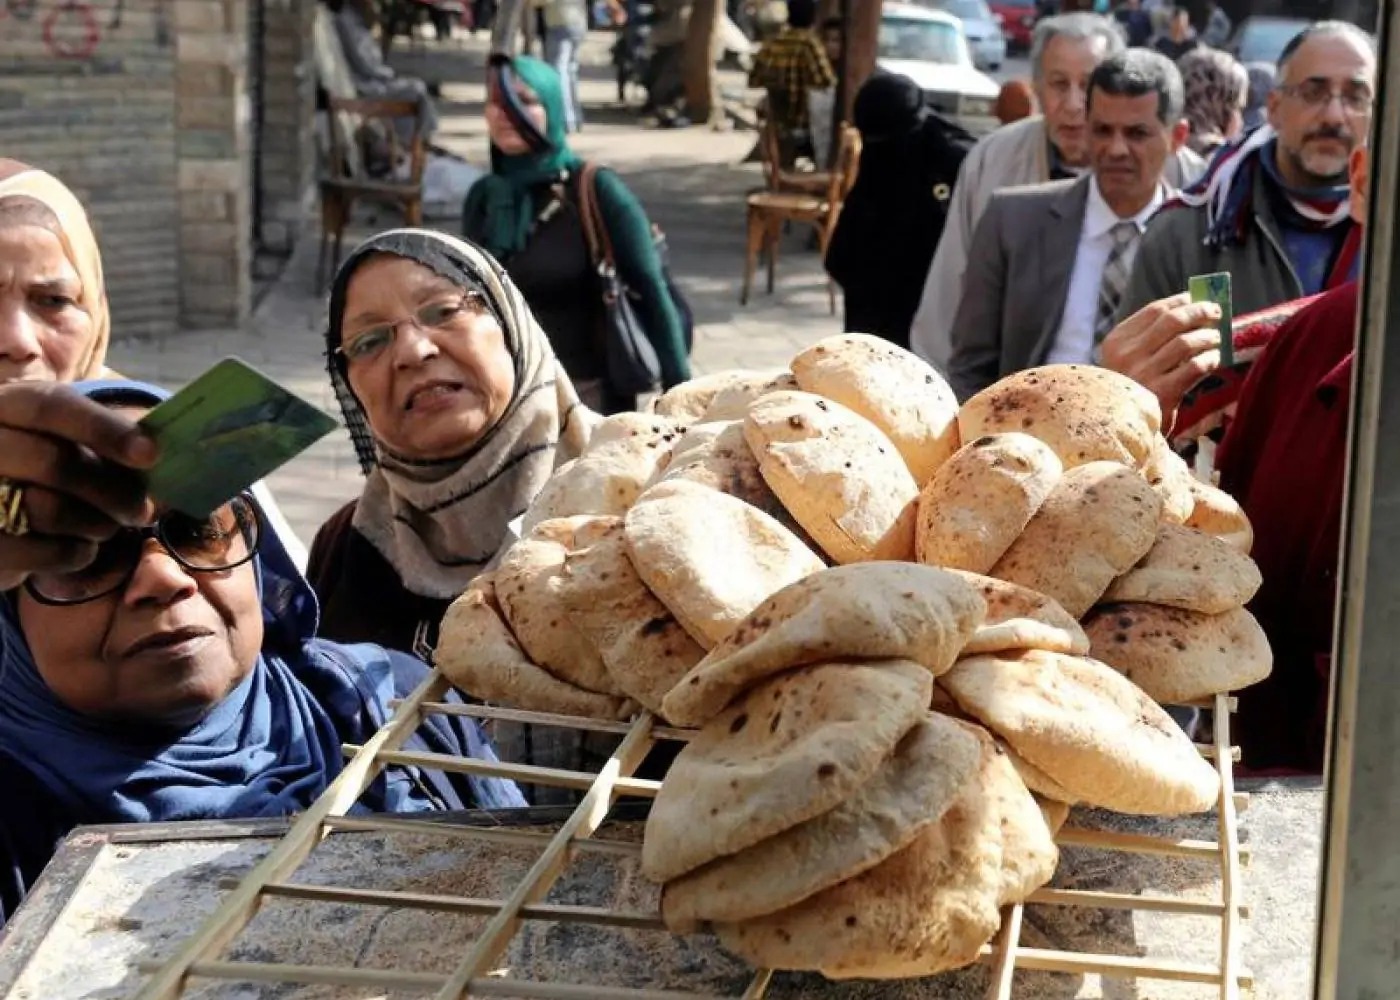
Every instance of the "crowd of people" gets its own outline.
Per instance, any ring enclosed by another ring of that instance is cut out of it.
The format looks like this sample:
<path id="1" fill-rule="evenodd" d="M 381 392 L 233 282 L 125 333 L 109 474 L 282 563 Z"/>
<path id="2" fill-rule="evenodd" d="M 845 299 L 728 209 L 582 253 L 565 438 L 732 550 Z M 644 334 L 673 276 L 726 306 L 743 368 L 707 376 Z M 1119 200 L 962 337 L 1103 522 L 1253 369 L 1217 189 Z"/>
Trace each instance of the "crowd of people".
<path id="1" fill-rule="evenodd" d="M 444 609 L 516 539 L 514 525 L 554 470 L 583 449 L 599 414 L 635 408 L 636 396 L 616 391 L 600 361 L 603 314 L 585 208 L 591 195 L 618 271 L 659 360 L 661 388 L 690 378 L 685 318 L 645 211 L 616 173 L 586 170 L 567 142 L 580 120 L 569 82 L 544 61 L 525 56 L 493 60 L 486 96 L 492 171 L 472 190 L 458 234 L 396 229 L 369 239 L 343 262 L 329 292 L 326 368 L 366 477 L 361 494 L 318 531 L 304 572 L 274 501 L 261 486 L 201 520 L 153 506 L 141 484 L 156 448 L 135 421 L 167 394 L 106 369 L 109 323 L 101 258 L 82 205 L 54 176 L 17 162 L 0 160 L 0 782 L 29 807 L 0 814 L 0 919 L 15 907 L 67 830 L 84 823 L 278 815 L 307 807 L 341 770 L 340 744 L 361 742 L 426 674 Z M 1031 53 L 1036 113 L 977 139 L 929 108 L 911 80 L 877 72 L 854 100 L 863 157 L 827 262 L 845 289 L 847 326 L 905 344 L 944 371 L 961 398 L 1018 369 L 1053 362 L 1104 364 L 1155 392 L 1171 430 L 1209 375 L 1225 388 L 1209 398 L 1232 414 L 1218 452 L 1222 486 L 1239 497 L 1254 524 L 1264 586 L 1253 607 L 1275 647 L 1273 678 L 1243 694 L 1239 730 L 1249 769 L 1315 772 L 1321 767 L 1359 256 L 1376 63 L 1371 37 L 1347 23 L 1318 22 L 1283 51 L 1261 124 L 1245 128 L 1252 83 L 1235 63 L 1197 45 L 1177 64 L 1159 47 L 1129 47 L 1113 18 L 1076 12 L 1039 24 Z M 515 784 L 391 766 L 371 789 L 363 808 L 408 811 L 524 805 Z M 1193 274 L 1230 271 L 1237 314 L 1267 313 L 1271 342 L 1249 369 L 1222 370 L 1216 307 L 1183 294 Z M 441 717 L 415 737 L 420 748 L 492 758 L 493 744 L 468 718 Z M 499 731 L 513 760 L 568 765 L 573 748 L 521 729 Z"/>

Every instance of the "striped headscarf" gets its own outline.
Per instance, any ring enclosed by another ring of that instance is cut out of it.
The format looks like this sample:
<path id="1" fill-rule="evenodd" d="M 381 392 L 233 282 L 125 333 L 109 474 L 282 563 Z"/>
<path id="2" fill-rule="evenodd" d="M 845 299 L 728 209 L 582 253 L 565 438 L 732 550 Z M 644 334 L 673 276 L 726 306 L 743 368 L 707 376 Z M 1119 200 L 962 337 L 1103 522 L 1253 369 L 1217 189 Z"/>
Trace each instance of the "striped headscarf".
<path id="1" fill-rule="evenodd" d="M 524 299 L 499 264 L 477 246 L 445 234 L 419 229 L 395 229 L 373 237 L 354 250 L 338 273 L 331 291 L 327 337 L 327 368 L 367 480 L 352 524 L 394 567 L 409 592 L 436 599 L 454 599 L 514 539 L 509 524 L 527 509 L 556 467 L 580 454 L 597 417 L 584 407 Z M 351 389 L 339 347 L 349 284 L 360 266 L 379 253 L 411 259 L 462 288 L 482 293 L 502 328 L 514 365 L 514 395 L 499 420 L 479 440 L 464 443 L 461 453 L 425 462 L 395 455 L 375 436 L 362 406 Z"/>
<path id="2" fill-rule="evenodd" d="M 65 254 L 77 273 L 81 287 L 79 304 L 91 318 L 94 337 L 73 377 L 80 379 L 93 379 L 103 374 L 110 337 L 110 320 L 99 247 L 82 204 L 69 188 L 52 175 L 15 160 L 0 158 L 0 210 L 27 202 L 36 203 L 37 210 L 53 217 L 57 224 L 55 234 L 61 241 Z"/>

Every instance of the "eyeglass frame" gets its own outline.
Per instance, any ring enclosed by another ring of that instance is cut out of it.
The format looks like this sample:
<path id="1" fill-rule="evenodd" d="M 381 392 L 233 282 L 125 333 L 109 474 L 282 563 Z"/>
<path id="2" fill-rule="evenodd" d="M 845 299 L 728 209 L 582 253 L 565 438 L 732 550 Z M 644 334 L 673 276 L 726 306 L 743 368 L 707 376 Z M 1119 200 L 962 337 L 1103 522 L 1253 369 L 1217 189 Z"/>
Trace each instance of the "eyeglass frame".
<path id="1" fill-rule="evenodd" d="M 241 500 L 247 508 L 255 534 L 245 556 L 225 566 L 211 567 L 194 566 L 180 556 L 161 533 L 164 520 L 173 515 L 186 516 L 173 509 L 162 514 L 151 524 L 138 528 L 122 528 L 117 535 L 137 536 L 136 557 L 127 570 L 111 588 L 77 600 L 58 600 L 41 593 L 34 581 L 34 574 L 27 577 L 23 585 L 25 591 L 36 603 L 49 607 L 75 607 L 90 603 L 124 591 L 136 574 L 145 555 L 145 543 L 153 538 L 160 546 L 161 550 L 186 572 L 200 574 L 226 572 L 248 564 L 257 556 L 264 536 L 265 525 L 257 504 L 250 493 L 244 492 L 219 507 L 203 520 L 207 521 L 221 508 Z M 102 544 L 111 544 L 115 537 Z"/>
<path id="2" fill-rule="evenodd" d="M 412 324 L 425 334 L 446 329 L 443 325 L 426 324 L 419 320 L 419 313 L 429 308 L 446 304 L 444 300 L 428 302 L 417 307 L 412 315 L 392 322 L 378 324 L 360 332 L 357 336 L 336 346 L 332 352 L 341 357 L 347 365 L 372 361 L 395 343 L 400 326 Z M 372 332 L 388 328 L 390 338 L 384 348 L 369 355 L 356 356 L 352 352 L 354 345 L 364 340 Z M 463 291 L 455 307 L 458 313 L 464 312 L 469 302 L 479 303 L 479 314 L 490 312 L 490 305 L 486 295 L 474 289 L 468 289 Z"/>
<path id="3" fill-rule="evenodd" d="M 1340 103 L 1344 112 L 1354 117 L 1368 117 L 1373 113 L 1376 95 L 1371 89 L 1363 84 L 1358 84 L 1358 89 L 1365 89 L 1367 93 L 1367 102 L 1364 108 L 1356 109 L 1349 106 L 1345 86 L 1336 88 L 1323 78 L 1312 77 L 1296 84 L 1280 84 L 1277 89 L 1284 96 L 1296 98 L 1306 107 L 1317 113 L 1321 113 L 1334 101 Z M 1302 88 L 1312 84 L 1327 87 L 1325 98 L 1320 93 L 1316 101 L 1310 99 L 1301 92 Z"/>

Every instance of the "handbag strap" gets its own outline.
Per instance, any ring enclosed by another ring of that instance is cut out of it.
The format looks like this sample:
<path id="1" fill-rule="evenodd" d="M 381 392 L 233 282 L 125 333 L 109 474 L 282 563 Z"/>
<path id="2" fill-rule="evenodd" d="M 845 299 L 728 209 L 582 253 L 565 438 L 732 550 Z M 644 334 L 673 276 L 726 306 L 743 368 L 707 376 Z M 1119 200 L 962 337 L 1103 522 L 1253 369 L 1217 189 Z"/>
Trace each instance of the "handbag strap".
<path id="1" fill-rule="evenodd" d="M 596 180 L 598 168 L 595 164 L 586 163 L 581 170 L 578 188 L 581 222 L 594 264 L 604 264 L 615 271 L 615 261 L 611 244 L 598 202 Z"/>

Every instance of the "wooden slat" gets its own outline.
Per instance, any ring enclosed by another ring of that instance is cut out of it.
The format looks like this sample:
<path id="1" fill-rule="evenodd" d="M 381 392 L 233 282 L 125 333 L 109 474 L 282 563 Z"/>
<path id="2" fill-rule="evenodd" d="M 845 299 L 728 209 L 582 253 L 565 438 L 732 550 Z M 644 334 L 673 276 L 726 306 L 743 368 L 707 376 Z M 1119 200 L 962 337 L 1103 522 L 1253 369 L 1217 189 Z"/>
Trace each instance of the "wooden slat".
<path id="1" fill-rule="evenodd" d="M 1210 861 L 1218 861 L 1220 854 L 1219 842 L 1182 838 L 1170 838 L 1066 826 L 1056 836 L 1057 843 L 1062 847 L 1069 846 L 1102 849 L 1149 855 L 1194 858 Z M 1243 858 L 1248 852 L 1242 849 L 1240 853 Z"/>
<path id="2" fill-rule="evenodd" d="M 440 714 L 574 729 L 586 731 L 626 734 L 633 723 L 514 709 L 491 705 L 438 702 L 423 705 L 425 714 Z M 655 726 L 652 733 L 654 739 L 688 742 L 696 736 L 699 731 Z"/>
<path id="3" fill-rule="evenodd" d="M 761 1000 L 765 996 L 773 974 L 771 970 L 760 970 L 755 976 L 742 996 L 741 1000 Z"/>
<path id="4" fill-rule="evenodd" d="M 1221 782 L 1219 821 L 1221 844 L 1221 872 L 1222 896 L 1225 907 L 1221 929 L 1220 960 L 1223 977 L 1220 1000 L 1238 1000 L 1239 988 L 1236 973 L 1240 963 L 1239 954 L 1240 915 L 1235 903 L 1240 879 L 1238 826 L 1232 768 L 1225 764 L 1230 747 L 1229 713 L 1225 709 L 1222 697 L 1218 697 L 1214 728 L 1217 768 Z"/>
<path id="5" fill-rule="evenodd" d="M 520 908 L 543 898 L 565 870 L 574 838 L 591 836 L 604 821 L 618 780 L 624 775 L 630 775 L 641 762 L 654 744 L 649 735 L 653 718 L 650 713 L 643 713 L 600 772 L 595 782 L 553 840 L 469 949 L 446 984 L 436 994 L 438 1000 L 464 1000 L 468 989 L 506 949 L 520 922 Z M 609 995 L 600 991 L 599 997 Z"/>
<path id="6" fill-rule="evenodd" d="M 219 951 L 234 939 L 259 908 L 263 886 L 292 874 L 328 832 L 323 822 L 327 816 L 347 812 L 378 774 L 382 766 L 375 754 L 400 746 L 417 729 L 419 704 L 443 696 L 448 684 L 436 670 L 404 702 L 391 720 L 367 741 L 365 752 L 349 762 L 341 773 L 291 827 L 270 853 L 250 871 L 238 889 L 234 891 L 160 970 L 142 987 L 135 1000 L 173 1000 L 180 996 L 183 982 L 193 966 Z"/>
<path id="7" fill-rule="evenodd" d="M 1156 912 L 1183 915 L 1219 918 L 1224 913 L 1225 905 L 1222 901 L 1201 901 L 1101 891 L 1052 889 L 1040 889 L 1033 893 L 1026 901 L 1033 904 L 1088 908 Z"/>
<path id="8" fill-rule="evenodd" d="M 1011 1000 L 1024 909 L 1020 903 L 1006 908 L 1000 930 L 995 941 L 991 975 L 987 994 L 988 1000 Z"/>
<path id="9" fill-rule="evenodd" d="M 462 824 L 372 816 L 340 816 L 327 818 L 326 825 L 333 829 L 349 831 L 391 833 L 479 840 L 513 846 L 536 846 L 543 848 L 553 841 L 555 833 L 508 827 L 475 827 Z M 574 850 L 632 856 L 641 853 L 641 843 L 597 838 L 575 840 Z"/>
<path id="10" fill-rule="evenodd" d="M 589 791 L 598 777 L 590 772 L 580 772 L 530 765 L 491 761 L 430 752 L 387 750 L 378 754 L 381 762 L 419 767 L 480 776 L 506 778 L 520 782 Z M 662 784 L 658 781 L 620 777 L 611 782 L 614 793 L 654 797 Z M 347 744 L 342 749 L 351 758 L 362 751 L 361 747 Z"/>
<path id="11" fill-rule="evenodd" d="M 293 883 L 272 883 L 263 890 L 267 895 L 293 899 L 348 905 L 375 906 L 438 911 L 476 915 L 490 915 L 500 911 L 502 904 L 499 900 L 387 890 L 367 890 Z M 519 911 L 522 919 L 569 923 L 584 923 L 641 930 L 665 930 L 665 926 L 658 915 L 597 907 L 553 904 L 537 904 L 523 907 Z"/>

